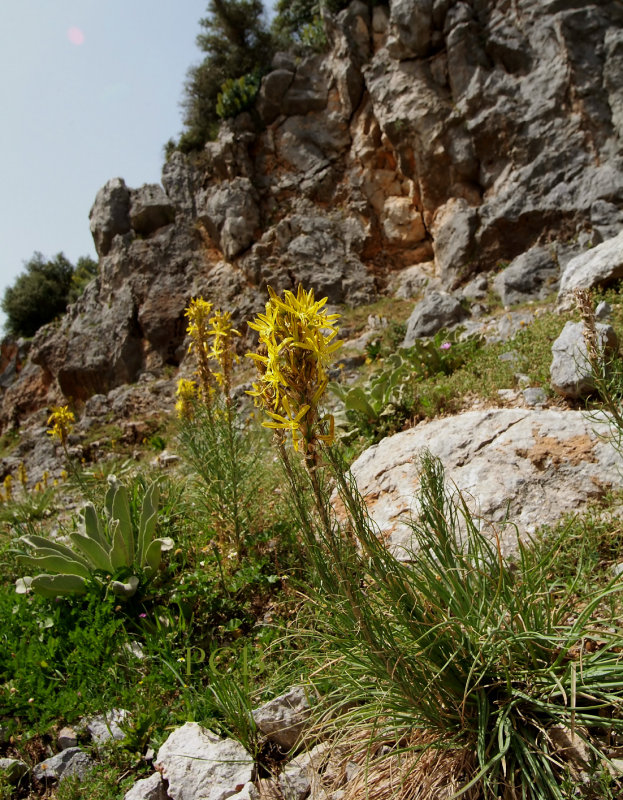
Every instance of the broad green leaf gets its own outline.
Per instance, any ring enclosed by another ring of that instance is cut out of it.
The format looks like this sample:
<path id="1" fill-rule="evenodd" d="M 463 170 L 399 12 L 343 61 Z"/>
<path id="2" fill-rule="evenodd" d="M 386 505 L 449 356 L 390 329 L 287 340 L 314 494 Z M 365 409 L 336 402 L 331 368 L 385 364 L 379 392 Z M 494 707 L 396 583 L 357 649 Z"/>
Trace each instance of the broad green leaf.
<path id="1" fill-rule="evenodd" d="M 346 407 L 351 410 L 357 411 L 365 415 L 370 419 L 376 419 L 378 415 L 369 402 L 363 391 L 360 387 L 355 387 L 349 391 L 346 398 Z"/>
<path id="2" fill-rule="evenodd" d="M 127 565 L 129 566 L 134 563 L 134 535 L 127 490 L 123 485 L 119 485 L 116 490 L 112 502 L 112 520 L 118 520 L 118 529 L 124 538 L 124 547 L 127 553 Z"/>
<path id="3" fill-rule="evenodd" d="M 24 543 L 33 549 L 32 556 L 58 554 L 68 558 L 84 562 L 86 567 L 88 562 L 79 555 L 75 553 L 70 547 L 42 536 L 31 534 L 20 538 L 19 541 Z"/>
<path id="4" fill-rule="evenodd" d="M 31 582 L 31 589 L 37 593 L 45 597 L 52 598 L 59 596 L 85 594 L 87 590 L 87 585 L 85 580 L 79 576 L 67 574 L 49 575 L 37 575 Z"/>
<path id="5" fill-rule="evenodd" d="M 117 581 L 113 581 L 109 584 L 112 591 L 116 596 L 128 598 L 133 596 L 137 591 L 139 584 L 139 579 L 135 576 L 131 576 L 127 582 Z"/>
<path id="6" fill-rule="evenodd" d="M 103 547 L 109 546 L 104 533 L 99 517 L 93 504 L 89 503 L 81 510 L 81 515 L 84 528 L 85 534 L 98 543 Z"/>
<path id="7" fill-rule="evenodd" d="M 139 526 L 138 545 L 138 558 L 139 564 L 144 565 L 144 556 L 148 548 L 151 543 L 155 532 L 157 521 L 157 514 L 160 491 L 158 483 L 154 482 L 149 487 L 144 495 Z"/>
<path id="8" fill-rule="evenodd" d="M 99 569 L 108 572 L 112 572 L 113 568 L 111 560 L 108 552 L 101 544 L 90 537 L 79 533 L 71 533 L 70 538 L 74 544 L 88 559 L 94 569 Z"/>
<path id="9" fill-rule="evenodd" d="M 110 552 L 110 559 L 114 571 L 124 567 L 130 567 L 133 563 L 126 545 L 126 540 L 121 528 L 118 520 L 114 520 L 109 524 L 109 529 L 112 540 L 112 546 Z"/>
<path id="10" fill-rule="evenodd" d="M 47 573 L 68 574 L 82 577 L 87 579 L 91 577 L 91 572 L 81 561 L 58 554 L 48 554 L 40 557 L 26 556 L 18 556 L 18 562 L 40 573 Z"/>
<path id="11" fill-rule="evenodd" d="M 167 544 L 171 540 L 161 539 L 154 539 L 147 548 L 144 559 L 145 565 L 145 572 L 147 576 L 151 576 L 156 573 L 160 565 L 162 548 L 163 544 Z"/>

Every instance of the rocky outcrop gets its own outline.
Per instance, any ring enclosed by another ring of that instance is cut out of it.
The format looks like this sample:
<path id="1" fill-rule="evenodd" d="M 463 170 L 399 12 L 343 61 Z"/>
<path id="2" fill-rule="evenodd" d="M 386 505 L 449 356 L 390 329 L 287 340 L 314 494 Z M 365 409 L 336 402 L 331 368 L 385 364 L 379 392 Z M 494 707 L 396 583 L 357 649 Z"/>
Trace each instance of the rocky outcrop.
<path id="1" fill-rule="evenodd" d="M 167 794 L 174 800 L 224 800 L 234 795 L 251 781 L 254 765 L 250 756 L 238 742 L 230 739 L 221 739 L 210 731 L 193 722 L 188 722 L 183 726 L 175 730 L 160 748 L 154 765 L 168 783 Z"/>
<path id="2" fill-rule="evenodd" d="M 418 513 L 416 500 L 420 471 L 418 457 L 426 448 L 444 464 L 448 482 L 460 490 L 485 528 L 492 523 L 497 525 L 503 549 L 508 552 L 516 548 L 516 537 L 533 533 L 539 526 L 558 522 L 565 513 L 577 510 L 612 487 L 619 485 L 623 458 L 603 436 L 608 433 L 608 424 L 592 422 L 580 411 L 515 409 L 472 411 L 452 417 L 422 423 L 412 429 L 387 438 L 365 451 L 353 464 L 352 471 L 373 519 L 399 557 L 408 557 L 411 540 L 410 518 Z M 513 525 L 504 525 L 505 520 L 511 520 Z"/>
<path id="3" fill-rule="evenodd" d="M 175 152 L 163 168 L 162 184 L 129 189 L 121 178 L 113 178 L 98 193 L 89 218 L 100 262 L 100 276 L 61 322 L 40 332 L 33 345 L 31 362 L 3 397 L 0 424 L 18 420 L 46 399 L 63 397 L 81 401 L 166 364 L 178 365 L 184 354 L 184 307 L 192 295 L 206 293 L 217 304 L 236 313 L 238 323 L 262 308 L 265 283 L 283 290 L 301 281 L 336 303 L 360 304 L 396 285 L 405 297 L 433 289 L 447 292 L 510 263 L 495 284 L 507 305 L 554 290 L 559 272 L 589 247 L 615 239 L 623 227 L 623 92 L 621 81 L 623 8 L 617 0 L 566 3 L 531 0 L 464 0 L 454 3 L 399 0 L 373 8 L 356 0 L 336 17 L 324 14 L 329 51 L 297 58 L 280 52 L 262 82 L 256 109 L 223 124 L 218 138 L 192 159 Z"/>
<path id="4" fill-rule="evenodd" d="M 568 321 L 552 346 L 553 359 L 550 367 L 551 385 L 556 392 L 565 397 L 575 399 L 588 394 L 595 389 L 595 382 L 589 356 L 583 323 Z M 596 335 L 600 352 L 609 360 L 618 348 L 618 340 L 614 330 L 609 324 L 595 323 Z"/>

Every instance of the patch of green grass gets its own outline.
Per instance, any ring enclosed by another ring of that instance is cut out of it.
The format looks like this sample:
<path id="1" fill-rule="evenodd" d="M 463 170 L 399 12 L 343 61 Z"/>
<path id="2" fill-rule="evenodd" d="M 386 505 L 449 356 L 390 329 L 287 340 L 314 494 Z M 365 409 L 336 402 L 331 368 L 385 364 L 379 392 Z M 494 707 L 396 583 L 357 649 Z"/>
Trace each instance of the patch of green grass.
<path id="1" fill-rule="evenodd" d="M 552 359 L 551 347 L 567 321 L 574 317 L 572 313 L 558 314 L 546 312 L 537 316 L 510 341 L 488 344 L 475 351 L 468 362 L 448 376 L 434 376 L 418 383 L 415 388 L 414 415 L 416 419 L 431 418 L 442 414 L 455 413 L 465 408 L 474 397 L 497 402 L 499 389 L 516 388 L 515 374 L 521 373 L 528 376 L 530 386 L 543 388 L 547 394 L 551 395 L 549 371 Z M 509 360 L 499 358 L 506 353 L 512 354 Z"/>

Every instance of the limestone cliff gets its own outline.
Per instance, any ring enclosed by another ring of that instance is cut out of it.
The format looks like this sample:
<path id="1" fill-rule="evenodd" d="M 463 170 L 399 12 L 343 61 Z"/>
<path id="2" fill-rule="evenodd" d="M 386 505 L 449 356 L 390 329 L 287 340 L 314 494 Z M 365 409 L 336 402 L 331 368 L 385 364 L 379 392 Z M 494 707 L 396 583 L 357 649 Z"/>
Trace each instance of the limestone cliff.
<path id="1" fill-rule="evenodd" d="M 300 59 L 279 53 L 263 82 L 255 111 L 229 122 L 193 163 L 178 152 L 164 165 L 161 184 L 129 189 L 119 177 L 108 182 L 97 195 L 89 220 L 100 261 L 99 275 L 60 323 L 40 330 L 31 346 L 29 361 L 4 391 L 0 419 L 3 427 L 51 401 L 81 401 L 169 364 L 178 365 L 183 355 L 184 309 L 191 296 L 200 294 L 233 311 L 239 323 L 262 307 L 265 283 L 279 290 L 303 282 L 336 303 L 359 304 L 387 291 L 390 275 L 410 268 L 434 288 L 454 289 L 539 245 L 548 245 L 547 274 L 583 249 L 617 234 L 623 226 L 623 5 L 617 0 L 400 0 L 372 10 L 355 0 L 345 12 L 325 19 L 330 51 Z"/>

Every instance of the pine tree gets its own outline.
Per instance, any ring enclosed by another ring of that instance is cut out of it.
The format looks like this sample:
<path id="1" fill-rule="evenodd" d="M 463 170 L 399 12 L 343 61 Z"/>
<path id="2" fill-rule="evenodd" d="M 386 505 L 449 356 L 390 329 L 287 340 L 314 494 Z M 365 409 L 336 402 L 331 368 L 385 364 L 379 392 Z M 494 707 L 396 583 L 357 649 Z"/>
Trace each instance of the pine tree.
<path id="1" fill-rule="evenodd" d="M 219 94 L 225 81 L 254 73 L 262 73 L 269 67 L 273 52 L 272 39 L 263 19 L 264 9 L 261 0 L 210 0 L 207 17 L 200 20 L 202 31 L 197 38 L 198 45 L 207 55 L 203 62 L 189 70 L 183 104 L 187 129 L 180 141 L 180 150 L 190 150 L 199 148 L 208 140 L 217 136 L 219 119 L 216 109 Z"/>

